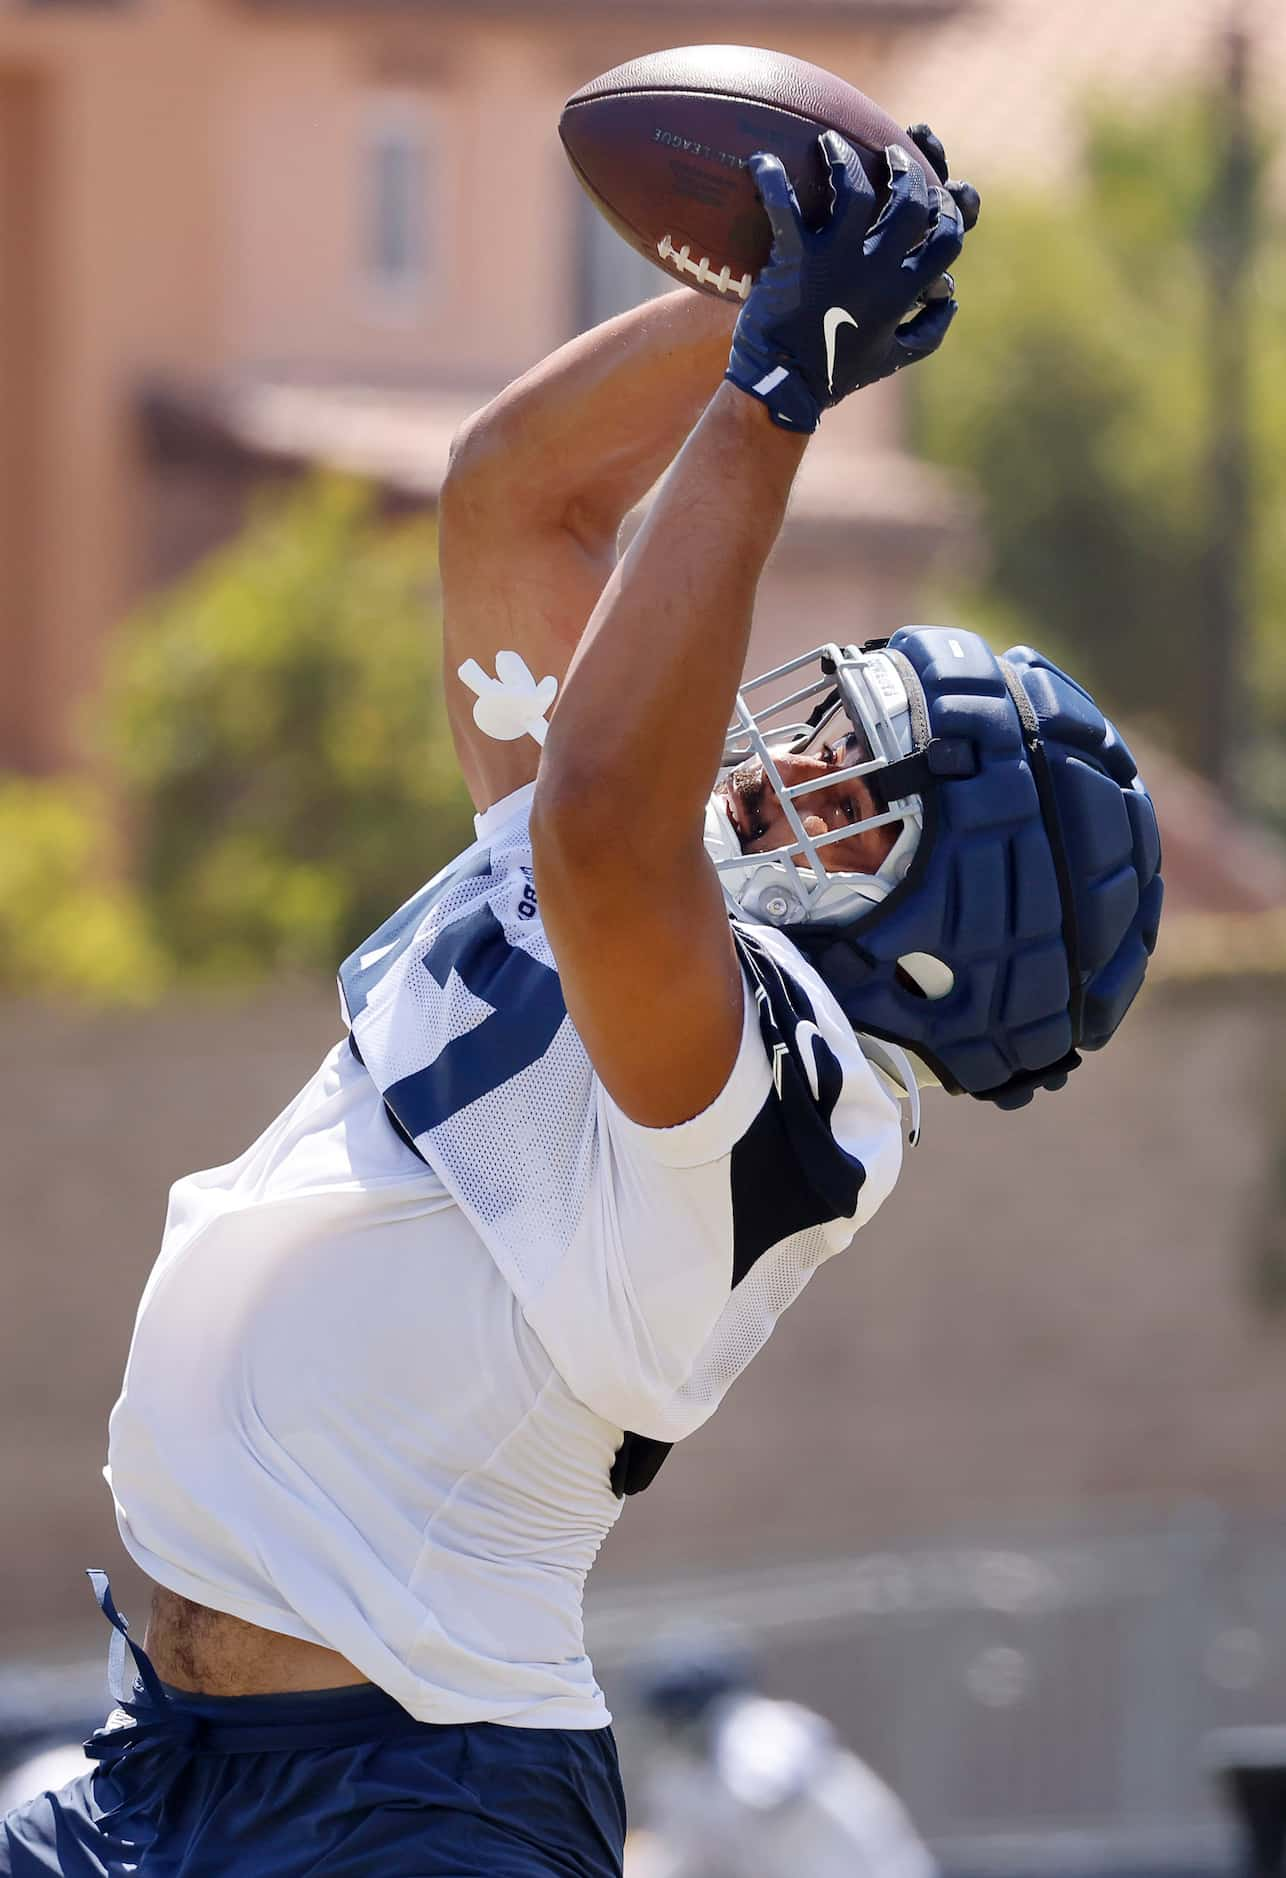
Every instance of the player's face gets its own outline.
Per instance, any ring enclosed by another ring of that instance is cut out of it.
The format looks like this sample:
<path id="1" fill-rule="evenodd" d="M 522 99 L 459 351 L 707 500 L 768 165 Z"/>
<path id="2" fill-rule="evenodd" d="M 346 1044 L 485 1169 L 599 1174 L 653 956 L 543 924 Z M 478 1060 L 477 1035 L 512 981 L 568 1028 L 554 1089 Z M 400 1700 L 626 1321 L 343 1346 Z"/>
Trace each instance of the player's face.
<path id="1" fill-rule="evenodd" d="M 754 758 L 725 779 L 718 788 L 744 853 L 760 853 L 790 845 L 795 838 L 783 807 L 759 760 Z M 838 827 L 879 815 L 881 809 L 863 777 L 847 777 L 833 788 L 824 788 L 794 801 L 805 830 L 814 837 L 833 832 Z M 818 852 L 827 871 L 874 874 L 898 840 L 899 824 L 888 824 L 827 845 Z M 772 755 L 784 784 L 792 788 L 861 759 L 852 739 L 825 745 L 818 752 L 795 756 L 775 749 Z"/>

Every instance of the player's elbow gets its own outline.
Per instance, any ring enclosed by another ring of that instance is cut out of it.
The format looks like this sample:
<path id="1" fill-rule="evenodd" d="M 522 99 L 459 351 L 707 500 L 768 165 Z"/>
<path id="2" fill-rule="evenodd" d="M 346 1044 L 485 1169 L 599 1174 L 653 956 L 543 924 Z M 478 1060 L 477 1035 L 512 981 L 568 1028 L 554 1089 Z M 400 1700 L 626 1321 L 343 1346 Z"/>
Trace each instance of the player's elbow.
<path id="1" fill-rule="evenodd" d="M 454 533 L 485 530 L 496 540 L 514 541 L 526 530 L 564 523 L 563 506 L 547 466 L 518 417 L 498 404 L 482 408 L 462 423 L 453 436 L 439 498 L 439 515 L 443 526 Z"/>
<path id="2" fill-rule="evenodd" d="M 503 449 L 487 419 L 486 409 L 472 414 L 456 430 L 450 442 L 447 465 L 440 490 L 440 508 L 443 514 L 466 511 L 474 506 L 498 480 L 503 464 Z"/>
<path id="3" fill-rule="evenodd" d="M 445 478 L 447 482 L 462 471 L 477 435 L 481 412 L 473 412 L 457 426 L 450 440 Z"/>
<path id="4" fill-rule="evenodd" d="M 570 466 L 551 450 L 546 427 L 523 402 L 510 404 L 502 397 L 471 415 L 455 430 L 440 494 L 440 513 L 448 528 L 470 521 L 500 528 L 510 541 L 524 528 L 562 531 L 588 556 L 602 560 L 605 570 L 614 560 L 624 515 L 621 500 L 596 459 L 590 467 Z"/>
<path id="5" fill-rule="evenodd" d="M 515 460 L 506 447 L 501 425 L 484 409 L 466 420 L 454 434 L 438 500 L 438 521 L 444 557 L 452 554 L 456 559 L 500 552 L 500 544 L 509 543 L 511 553 L 531 523 L 522 483 L 515 480 Z"/>

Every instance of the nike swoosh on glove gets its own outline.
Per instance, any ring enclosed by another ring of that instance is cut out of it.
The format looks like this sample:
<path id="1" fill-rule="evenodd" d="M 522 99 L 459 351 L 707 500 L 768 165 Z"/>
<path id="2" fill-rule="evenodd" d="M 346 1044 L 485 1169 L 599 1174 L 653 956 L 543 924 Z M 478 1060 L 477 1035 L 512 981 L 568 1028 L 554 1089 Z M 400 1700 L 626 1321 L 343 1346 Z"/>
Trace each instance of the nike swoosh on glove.
<path id="1" fill-rule="evenodd" d="M 830 176 L 832 200 L 829 218 L 816 230 L 805 223 L 785 169 L 776 157 L 761 153 L 749 159 L 751 172 L 774 234 L 770 260 L 756 279 L 736 325 L 726 377 L 743 391 L 766 404 L 775 423 L 796 431 L 815 431 L 822 412 L 856 391 L 937 350 L 957 310 L 948 272 L 961 250 L 966 230 L 960 206 L 946 187 L 931 184 L 904 148 L 893 144 L 884 151 L 890 178 L 889 198 L 877 216 L 875 192 L 854 150 L 838 132 L 825 131 L 818 141 Z"/>

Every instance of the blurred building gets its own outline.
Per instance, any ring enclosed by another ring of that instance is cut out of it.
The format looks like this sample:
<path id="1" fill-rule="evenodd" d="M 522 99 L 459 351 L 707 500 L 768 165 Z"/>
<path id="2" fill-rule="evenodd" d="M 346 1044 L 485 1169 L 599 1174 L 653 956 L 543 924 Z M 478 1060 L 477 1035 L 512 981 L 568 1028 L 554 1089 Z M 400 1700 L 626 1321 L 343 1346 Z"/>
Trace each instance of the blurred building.
<path id="1" fill-rule="evenodd" d="M 554 134 L 560 103 L 588 74 L 667 41 L 788 39 L 790 50 L 847 74 L 906 117 L 929 117 L 978 180 L 1051 182 L 1074 160 L 1081 104 L 1095 90 L 1142 99 L 1207 69 L 1215 34 L 1233 16 L 1255 33 L 1254 75 L 1264 97 L 1286 85 L 1286 12 L 1264 0 L 908 0 L 791 0 L 788 34 L 767 0 L 484 0 L 0 0 L 0 661 L 0 767 L 47 771 L 80 759 L 106 635 L 139 597 L 235 529 L 255 486 L 319 461 L 374 475 L 400 500 L 432 501 L 455 423 L 505 379 L 579 328 L 662 284 L 661 276 L 625 249 L 576 188 Z M 807 464 L 791 528 L 765 587 L 760 632 L 770 643 L 806 606 L 822 631 L 860 632 L 911 616 L 936 554 L 959 548 L 959 496 L 902 450 L 899 395 L 884 387 L 833 418 Z"/>
<path id="2" fill-rule="evenodd" d="M 1220 66 L 1220 37 L 1233 27 L 1250 36 L 1250 89 L 1267 122 L 1274 123 L 1286 90 L 1286 10 L 1275 0 L 1060 0 L 980 0 L 980 4 L 933 34 L 912 38 L 895 56 L 883 80 L 882 103 L 903 114 L 923 115 L 952 133 L 964 169 L 981 184 L 1044 189 L 1054 186 L 1079 162 L 1086 105 L 1101 100 L 1146 111 L 1174 90 L 1206 83 Z"/>
<path id="3" fill-rule="evenodd" d="M 729 1573 L 783 1561 L 792 1572 L 742 1589 L 804 1698 L 825 1702 L 938 1831 L 1101 1814 L 1145 1821 L 1169 1807 L 1200 1717 L 1229 1726 L 1279 1718 L 1286 1695 L 1286 1538 L 1279 1526 L 1286 1320 L 1286 861 L 1194 779 L 1153 755 L 1144 764 L 1163 808 L 1172 907 L 1158 977 L 1111 1051 L 1019 1116 L 933 1099 L 901 1192 L 806 1296 L 712 1424 L 678 1452 L 603 1557 L 605 1666 L 686 1574 L 714 1574 L 696 1593 L 718 1607 Z M 374 476 L 398 502 L 432 502 L 455 423 L 494 387 L 576 329 L 664 282 L 620 245 L 576 190 L 553 131 L 560 102 L 586 75 L 665 41 L 779 38 L 782 15 L 761 0 L 461 0 L 0 0 L 0 766 L 49 771 L 76 759 L 106 637 L 131 604 L 235 528 L 255 489 L 321 461 Z M 137 1621 L 143 1587 L 122 1561 L 98 1467 L 137 1298 L 156 1251 L 170 1179 L 238 1152 L 309 1074 L 339 1028 L 328 992 L 279 986 L 256 1001 L 93 1015 L 6 1005 L 0 1068 L 0 1189 L 4 1194 L 0 1488 L 7 1537 L 0 1657 L 16 1664 L 98 1650 L 103 1630 L 79 1570 L 106 1561 Z M 983 184 L 1022 168 L 1047 182 L 1075 155 L 1075 114 L 1092 82 L 1139 92 L 1200 67 L 1228 1 L 790 0 L 789 49 L 847 73 L 908 117 L 928 116 Z M 894 387 L 828 419 L 763 598 L 767 635 L 808 610 L 819 630 L 854 636 L 911 616 L 924 575 L 962 517 L 956 492 L 905 455 Z M 997 1535 L 1056 1511 L 1090 1529 L 1155 1511 L 1165 1543 L 1007 1549 Z M 1264 2 L 1263 71 L 1285 81 L 1286 13 Z M 28 1670 L 14 1670 L 0 1711 L 31 1712 Z M 1231 1539 L 1212 1538 L 1192 1504 L 1221 1508 Z M 886 1555 L 848 1578 L 839 1560 L 874 1547 Z"/>
<path id="4" fill-rule="evenodd" d="M 664 43 L 781 37 L 781 17 L 761 0 L 610 0 L 386 0 L 0 0 L 0 662 L 0 766 L 46 771 L 77 760 L 107 632 L 136 600 L 237 526 L 249 489 L 264 478 L 315 460 L 363 470 L 412 500 L 433 499 L 454 424 L 492 390 L 580 327 L 664 284 L 589 208 L 562 157 L 555 130 L 562 99 L 598 70 Z M 860 423 L 830 427 L 830 467 L 815 463 L 801 495 L 794 564 L 819 615 L 852 618 L 852 601 L 827 546 L 842 530 L 845 560 L 862 553 L 864 616 L 903 618 L 951 509 L 946 487 L 901 454 L 896 394 L 864 399 Z M 873 87 L 907 35 L 958 12 L 964 0 L 791 0 L 789 48 Z"/>

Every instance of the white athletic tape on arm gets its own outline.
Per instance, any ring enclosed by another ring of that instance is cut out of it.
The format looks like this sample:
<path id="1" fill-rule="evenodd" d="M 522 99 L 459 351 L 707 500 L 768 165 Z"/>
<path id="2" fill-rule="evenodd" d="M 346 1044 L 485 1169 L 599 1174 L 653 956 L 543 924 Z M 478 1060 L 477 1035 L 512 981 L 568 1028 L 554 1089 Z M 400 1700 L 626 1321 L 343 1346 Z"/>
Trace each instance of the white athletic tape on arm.
<path id="1" fill-rule="evenodd" d="M 473 711 L 475 724 L 488 736 L 499 741 L 512 741 L 529 734 L 538 745 L 543 745 L 548 729 L 546 717 L 558 689 L 558 679 L 549 674 L 537 684 L 521 655 L 511 651 L 501 651 L 496 656 L 496 678 L 491 677 L 475 659 L 468 659 L 458 670 L 459 679 L 477 695 Z"/>

